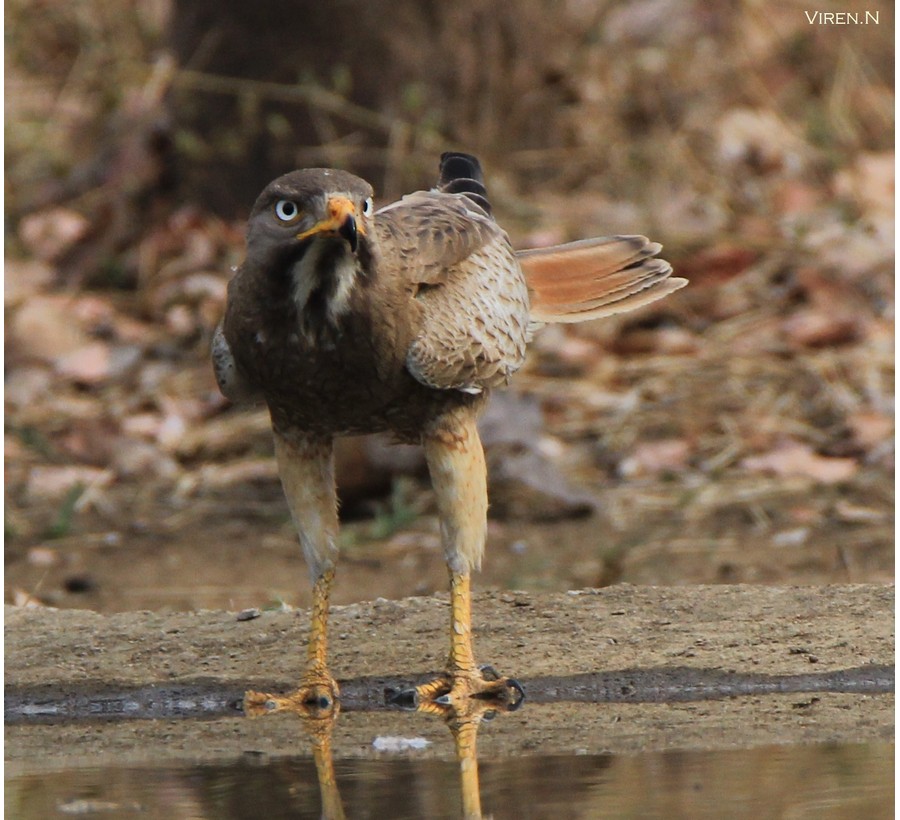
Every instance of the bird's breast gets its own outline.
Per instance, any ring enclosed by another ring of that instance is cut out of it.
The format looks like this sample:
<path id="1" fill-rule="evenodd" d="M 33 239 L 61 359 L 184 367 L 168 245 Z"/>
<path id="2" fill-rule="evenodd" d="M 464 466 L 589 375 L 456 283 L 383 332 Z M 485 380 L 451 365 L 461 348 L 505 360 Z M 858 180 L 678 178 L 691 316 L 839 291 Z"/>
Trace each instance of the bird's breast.
<path id="1" fill-rule="evenodd" d="M 422 385 L 411 376 L 405 362 L 415 329 L 413 319 L 417 307 L 356 287 L 338 321 L 313 324 L 300 322 L 296 315 L 268 315 L 260 311 L 242 333 L 243 369 L 258 386 L 271 410 L 276 427 L 330 436 L 389 431 L 404 439 L 416 439 L 425 424 L 458 396 Z"/>

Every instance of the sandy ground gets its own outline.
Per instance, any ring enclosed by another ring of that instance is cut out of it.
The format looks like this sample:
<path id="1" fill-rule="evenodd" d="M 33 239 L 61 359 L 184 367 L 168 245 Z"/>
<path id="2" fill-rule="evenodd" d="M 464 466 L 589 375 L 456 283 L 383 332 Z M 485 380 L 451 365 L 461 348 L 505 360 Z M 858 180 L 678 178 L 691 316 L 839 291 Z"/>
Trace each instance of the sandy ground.
<path id="1" fill-rule="evenodd" d="M 808 587 L 715 586 L 635 587 L 628 585 L 566 593 L 480 591 L 475 600 L 476 648 L 479 659 L 519 678 L 530 695 L 524 709 L 488 724 L 479 740 L 481 754 L 629 753 L 667 749 L 725 749 L 783 743 L 886 741 L 893 736 L 893 694 L 876 693 L 870 684 L 893 679 L 893 587 L 867 584 Z M 301 668 L 307 612 L 266 612 L 243 622 L 230 612 L 96 614 L 88 611 L 6 607 L 6 704 L 69 700 L 148 686 L 160 693 L 191 689 L 213 699 L 237 699 L 244 687 L 288 690 Z M 331 625 L 332 670 L 341 682 L 346 701 L 334 732 L 336 757 L 372 756 L 372 740 L 379 735 L 415 735 L 440 740 L 429 754 L 452 755 L 443 723 L 427 716 L 386 710 L 381 706 L 383 687 L 413 681 L 439 668 L 446 652 L 448 603 L 446 595 L 370 602 L 334 607 Z M 296 718 L 286 714 L 251 721 L 234 710 L 217 719 L 77 720 L 53 724 L 15 722 L 6 728 L 6 757 L 17 770 L 154 759 L 218 759 L 256 750 L 274 754 L 302 754 L 306 746 Z"/>

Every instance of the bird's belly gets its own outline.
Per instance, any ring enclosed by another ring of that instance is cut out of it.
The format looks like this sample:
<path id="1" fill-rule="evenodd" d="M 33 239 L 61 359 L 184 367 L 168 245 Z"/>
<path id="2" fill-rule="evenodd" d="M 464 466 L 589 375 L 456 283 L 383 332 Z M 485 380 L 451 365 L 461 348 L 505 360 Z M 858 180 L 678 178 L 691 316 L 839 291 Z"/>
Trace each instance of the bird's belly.
<path id="1" fill-rule="evenodd" d="M 266 381 L 269 386 L 265 394 L 276 428 L 294 430 L 325 436 L 336 436 L 390 431 L 404 440 L 417 440 L 428 422 L 450 406 L 465 401 L 465 396 L 455 391 L 435 390 L 417 382 L 399 361 L 389 368 L 382 359 L 377 369 L 372 363 L 325 358 L 314 362 L 304 362 L 286 370 L 282 378 Z"/>

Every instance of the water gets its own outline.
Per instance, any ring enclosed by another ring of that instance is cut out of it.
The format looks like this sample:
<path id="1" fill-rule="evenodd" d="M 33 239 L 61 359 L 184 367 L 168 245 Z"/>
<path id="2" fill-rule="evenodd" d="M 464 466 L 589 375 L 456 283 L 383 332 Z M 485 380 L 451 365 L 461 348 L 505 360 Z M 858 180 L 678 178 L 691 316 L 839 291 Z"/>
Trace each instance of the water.
<path id="1" fill-rule="evenodd" d="M 385 699 L 385 679 L 347 680 L 340 706 L 332 710 L 307 707 L 290 698 L 249 699 L 241 710 L 243 691 L 207 681 L 188 685 L 127 687 L 51 686 L 6 690 L 6 817 L 27 820 L 77 816 L 229 820 L 293 818 L 529 818 L 846 818 L 869 820 L 893 817 L 893 744 L 888 743 L 893 669 L 872 667 L 788 676 L 745 675 L 690 669 L 642 670 L 530 680 L 526 708 L 507 711 L 496 702 L 472 698 L 450 707 L 424 702 L 416 714 Z M 659 751 L 679 747 L 721 747 L 729 751 Z M 841 743 L 810 742 L 843 736 Z"/>
<path id="2" fill-rule="evenodd" d="M 484 759 L 479 762 L 481 803 L 486 818 L 524 820 L 531 818 L 780 818 L 847 818 L 872 820 L 893 817 L 893 745 L 885 743 L 763 747 L 730 751 L 700 752 L 671 751 L 631 755 L 566 755 Z M 254 752 L 228 762 L 70 769 L 16 774 L 6 779 L 6 817 L 12 820 L 42 820 L 68 817 L 244 820 L 322 817 L 322 795 L 330 786 L 319 784 L 320 770 L 312 756 L 268 757 Z M 460 771 L 456 761 L 437 760 L 415 752 L 378 759 L 336 760 L 333 765 L 339 799 L 348 818 L 457 818 L 461 816 Z"/>

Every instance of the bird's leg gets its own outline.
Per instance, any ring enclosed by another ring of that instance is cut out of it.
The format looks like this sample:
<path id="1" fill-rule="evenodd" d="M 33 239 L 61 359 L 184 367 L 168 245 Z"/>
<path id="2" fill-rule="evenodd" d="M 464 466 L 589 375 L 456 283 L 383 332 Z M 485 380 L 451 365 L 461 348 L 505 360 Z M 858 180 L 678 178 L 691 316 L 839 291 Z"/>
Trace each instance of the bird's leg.
<path id="1" fill-rule="evenodd" d="M 338 687 L 328 671 L 327 664 L 327 625 L 329 610 L 329 594 L 334 575 L 334 569 L 328 569 L 315 580 L 313 588 L 313 603 L 307 651 L 307 665 L 303 676 L 301 689 L 306 688 L 306 700 L 323 707 L 338 696 Z"/>
<path id="2" fill-rule="evenodd" d="M 332 708 L 339 694 L 338 685 L 327 668 L 327 623 L 329 608 L 329 593 L 333 578 L 337 551 L 338 520 L 332 448 L 332 441 L 282 435 L 276 431 L 275 438 L 276 457 L 283 487 L 313 581 L 313 599 L 306 665 L 298 690 L 287 696 L 277 696 L 249 691 L 245 696 L 245 708 L 256 714 L 260 708 L 270 711 L 298 706 L 324 710 Z"/>
<path id="3" fill-rule="evenodd" d="M 424 441 L 425 453 L 435 491 L 441 524 L 442 541 L 451 579 L 451 645 L 446 676 L 415 688 L 418 700 L 463 709 L 465 700 L 470 697 L 502 701 L 508 708 L 521 702 L 522 690 L 516 681 L 500 677 L 489 667 L 482 670 L 476 665 L 472 645 L 471 622 L 471 571 L 480 567 L 486 537 L 487 510 L 486 468 L 483 450 L 477 431 L 474 411 L 464 409 L 441 419 L 427 432 Z"/>

